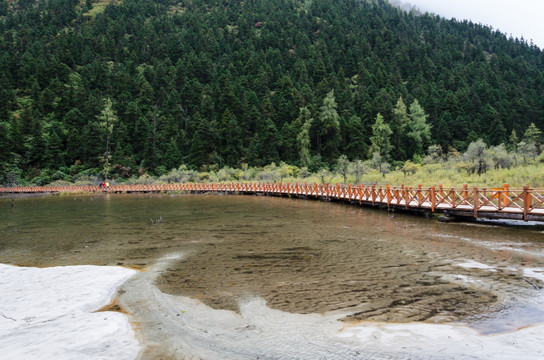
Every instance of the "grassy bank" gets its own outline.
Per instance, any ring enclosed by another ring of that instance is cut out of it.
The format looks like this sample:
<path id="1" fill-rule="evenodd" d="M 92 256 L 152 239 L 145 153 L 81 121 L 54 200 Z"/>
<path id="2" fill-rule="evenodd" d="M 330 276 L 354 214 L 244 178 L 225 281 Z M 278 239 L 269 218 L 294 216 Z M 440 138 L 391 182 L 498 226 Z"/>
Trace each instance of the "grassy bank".
<path id="1" fill-rule="evenodd" d="M 420 184 L 424 186 L 441 185 L 445 187 L 461 187 L 465 184 L 470 186 L 487 187 L 500 187 L 504 184 L 508 184 L 514 188 L 522 187 L 526 185 L 535 188 L 544 188 L 544 163 L 536 162 L 535 163 L 502 169 L 490 169 L 479 175 L 475 172 L 468 171 L 461 166 L 452 166 L 448 163 L 428 164 L 414 164 L 386 172 L 364 165 L 358 169 L 355 163 L 349 163 L 346 168 L 322 169 L 316 172 L 310 172 L 305 168 L 301 168 L 283 163 L 270 165 L 263 167 L 254 167 L 210 169 L 206 171 L 195 171 L 183 165 L 159 177 L 155 177 L 145 174 L 139 177 L 133 177 L 126 179 L 119 178 L 108 180 L 112 184 L 154 184 L 177 183 L 245 182 L 266 182 L 332 183 L 371 184 L 396 186 L 404 184 L 408 186 L 416 186 Z M 102 181 L 98 176 L 81 176 L 75 182 L 65 181 L 56 181 L 50 184 L 58 186 L 74 184 L 78 185 L 97 184 Z"/>

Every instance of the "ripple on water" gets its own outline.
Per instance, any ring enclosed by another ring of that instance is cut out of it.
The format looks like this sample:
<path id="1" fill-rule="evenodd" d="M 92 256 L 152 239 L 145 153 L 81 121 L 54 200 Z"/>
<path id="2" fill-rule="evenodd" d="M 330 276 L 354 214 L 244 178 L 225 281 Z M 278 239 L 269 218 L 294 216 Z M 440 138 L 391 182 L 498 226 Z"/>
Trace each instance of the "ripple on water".
<path id="1" fill-rule="evenodd" d="M 439 224 L 431 220 L 348 206 L 339 204 L 263 197 L 170 196 L 160 198 L 148 195 L 97 197 L 66 198 L 26 199 L 18 202 L 16 211 L 6 211 L 0 221 L 0 261 L 39 266 L 78 264 L 148 266 L 165 254 L 183 252 L 188 256 L 174 261 L 156 281 L 162 291 L 172 294 L 189 296 L 217 309 L 240 310 L 241 301 L 256 296 L 265 300 L 269 307 L 293 313 L 339 313 L 348 321 L 368 320 L 396 322 L 426 321 L 431 322 L 469 320 L 478 314 L 492 313 L 502 306 L 510 306 L 504 299 L 521 296 L 531 285 L 522 280 L 524 266 L 542 267 L 543 244 L 541 231 L 483 226 L 466 226 L 462 223 Z M 490 269 L 458 265 L 464 262 L 486 264 Z M 161 224 L 151 224 L 149 219 L 165 219 Z"/>

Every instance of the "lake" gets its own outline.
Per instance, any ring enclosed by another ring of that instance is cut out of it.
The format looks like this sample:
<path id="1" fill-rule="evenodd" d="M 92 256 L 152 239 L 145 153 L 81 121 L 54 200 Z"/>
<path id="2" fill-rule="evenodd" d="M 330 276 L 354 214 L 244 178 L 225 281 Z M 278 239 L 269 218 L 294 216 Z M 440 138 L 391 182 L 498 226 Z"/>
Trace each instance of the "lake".
<path id="1" fill-rule="evenodd" d="M 440 223 L 432 219 L 336 203 L 261 196 L 242 196 L 155 194 L 126 195 L 99 194 L 16 197 L 13 208 L 11 198 L 0 198 L 0 263 L 41 267 L 68 265 L 114 265 L 146 270 L 162 262 L 152 281 L 161 293 L 196 300 L 211 311 L 229 311 L 235 314 L 243 313 L 245 306 L 256 299 L 273 311 L 294 315 L 328 314 L 347 326 L 364 322 L 399 324 L 464 324 L 482 334 L 504 333 L 544 321 L 544 311 L 542 297 L 544 258 L 544 233 L 541 228 L 504 227 L 479 223 Z"/>

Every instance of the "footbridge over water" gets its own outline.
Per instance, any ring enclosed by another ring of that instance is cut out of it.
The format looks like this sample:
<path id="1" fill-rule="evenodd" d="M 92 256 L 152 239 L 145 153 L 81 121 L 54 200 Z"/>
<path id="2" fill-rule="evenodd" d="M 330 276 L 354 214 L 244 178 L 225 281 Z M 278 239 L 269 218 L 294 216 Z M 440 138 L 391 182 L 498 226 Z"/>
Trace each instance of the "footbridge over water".
<path id="1" fill-rule="evenodd" d="M 96 193 L 100 192 L 111 193 L 181 192 L 200 193 L 211 192 L 235 194 L 284 196 L 347 202 L 354 204 L 387 208 L 393 211 L 399 211 L 433 213 L 441 213 L 452 218 L 468 218 L 511 219 L 544 222 L 544 189 L 533 189 L 526 186 L 519 189 L 511 189 L 507 184 L 500 188 L 470 188 L 466 185 L 461 188 L 446 188 L 442 186 L 422 187 L 424 186 L 411 187 L 402 185 L 397 187 L 369 185 L 286 183 L 195 183 L 191 184 L 131 185 L 114 185 L 106 187 L 94 186 L 49 186 L 27 187 L 8 187 L 0 188 L 0 195 L 39 193 Z"/>

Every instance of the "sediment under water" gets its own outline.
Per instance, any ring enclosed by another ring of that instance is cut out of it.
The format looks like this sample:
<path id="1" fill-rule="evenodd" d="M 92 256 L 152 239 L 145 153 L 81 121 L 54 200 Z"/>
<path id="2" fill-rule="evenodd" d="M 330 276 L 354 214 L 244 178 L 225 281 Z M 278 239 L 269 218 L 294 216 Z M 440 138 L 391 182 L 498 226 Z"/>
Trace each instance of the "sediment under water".
<path id="1" fill-rule="evenodd" d="M 517 229 L 477 224 L 446 224 L 423 218 L 342 204 L 258 196 L 176 195 L 100 195 L 86 196 L 71 195 L 17 198 L 12 209 L 10 199 L 0 199 L 0 262 L 28 266 L 72 265 L 76 264 L 117 265 L 145 268 L 171 253 L 184 253 L 183 257 L 171 263 L 156 280 L 157 287 L 165 293 L 193 297 L 214 308 L 238 311 L 241 302 L 254 297 L 264 298 L 268 307 L 293 313 L 340 312 L 346 321 L 370 320 L 392 322 L 426 321 L 431 322 L 463 321 L 480 325 L 483 331 L 495 332 L 544 320 L 544 311 L 523 303 L 544 285 L 538 280 L 524 276 L 524 269 L 544 267 L 544 235 L 541 229 Z M 507 325 L 497 317 L 510 319 Z"/>

